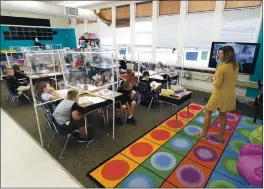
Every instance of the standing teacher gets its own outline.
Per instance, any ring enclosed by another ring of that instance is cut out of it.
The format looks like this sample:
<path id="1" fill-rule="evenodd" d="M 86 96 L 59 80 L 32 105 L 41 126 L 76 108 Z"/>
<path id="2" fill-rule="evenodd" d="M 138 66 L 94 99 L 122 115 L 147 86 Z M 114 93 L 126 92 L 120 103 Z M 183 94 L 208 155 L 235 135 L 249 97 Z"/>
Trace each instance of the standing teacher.
<path id="1" fill-rule="evenodd" d="M 218 55 L 221 62 L 217 68 L 215 73 L 215 77 L 213 79 L 213 86 L 214 86 L 212 94 L 206 106 L 204 121 L 204 126 L 203 131 L 195 134 L 197 136 L 203 138 L 207 138 L 208 129 L 211 123 L 211 116 L 212 112 L 214 112 L 218 109 L 220 112 L 220 128 L 218 133 L 214 133 L 213 136 L 221 142 L 224 142 L 224 134 L 227 122 L 227 117 L 226 113 L 229 111 L 234 111 L 236 108 L 236 93 L 235 84 L 237 79 L 239 67 L 238 65 L 233 47 L 229 46 L 225 46 L 221 48 L 220 47 Z"/>

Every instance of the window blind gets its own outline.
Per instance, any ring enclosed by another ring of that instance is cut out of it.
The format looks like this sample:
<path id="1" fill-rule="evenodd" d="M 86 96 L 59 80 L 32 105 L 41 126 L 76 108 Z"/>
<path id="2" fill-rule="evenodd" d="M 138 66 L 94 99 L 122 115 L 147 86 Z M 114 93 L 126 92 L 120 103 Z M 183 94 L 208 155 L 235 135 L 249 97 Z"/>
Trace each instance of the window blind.
<path id="1" fill-rule="evenodd" d="M 184 48 L 210 48 L 211 44 L 212 28 L 213 23 L 214 19 L 214 13 L 212 12 L 203 12 L 205 13 L 193 14 L 188 14 L 186 17 L 186 26 L 184 44 Z"/>
<path id="2" fill-rule="evenodd" d="M 110 26 L 112 22 L 112 9 L 110 8 L 108 9 L 104 9 L 100 10 L 100 11 L 99 13 L 95 13 L 98 17 L 99 19 L 105 23 Z"/>
<path id="3" fill-rule="evenodd" d="M 145 46 L 151 46 L 152 44 L 152 19 L 150 18 L 136 18 L 135 21 L 135 41 L 135 45 Z"/>
<path id="4" fill-rule="evenodd" d="M 116 28 L 125 27 L 129 27 L 130 25 L 130 6 L 128 5 L 124 5 L 126 6 L 117 7 L 116 12 Z"/>
<path id="5" fill-rule="evenodd" d="M 228 10 L 223 12 L 222 25 L 221 23 L 220 37 L 219 41 L 228 42 L 255 42 L 254 39 L 256 30 L 258 26 L 260 10 L 260 7 L 256 8 L 242 9 L 232 10 Z"/>
<path id="6" fill-rule="evenodd" d="M 230 0 L 226 0 L 225 3 L 225 9 L 229 9 L 240 8 L 250 7 L 261 6 L 261 1 L 259 0 L 250 0 L 244 1 L 238 0 L 240 1 Z"/>
<path id="7" fill-rule="evenodd" d="M 215 9 L 216 4 L 216 0 L 213 0 L 209 1 L 188 1 L 188 12 L 190 13 L 199 12 L 210 11 L 214 11 Z"/>
<path id="8" fill-rule="evenodd" d="M 169 0 L 167 1 L 159 1 L 159 15 L 164 15 L 179 14 L 180 12 L 180 5 L 181 1 L 179 0 Z"/>
<path id="9" fill-rule="evenodd" d="M 130 27 L 124 27 L 120 28 L 117 28 L 116 31 L 116 42 L 118 45 L 122 44 L 120 45 L 125 45 L 130 44 Z"/>
<path id="10" fill-rule="evenodd" d="M 177 44 L 178 30 L 180 18 L 180 15 L 174 15 L 172 16 L 162 16 L 158 17 L 157 26 L 157 47 L 162 48 L 177 48 Z"/>
<path id="11" fill-rule="evenodd" d="M 143 3 L 137 3 L 136 6 L 136 18 L 141 17 L 152 17 L 152 2 L 145 2 Z"/>
<path id="12" fill-rule="evenodd" d="M 100 40 L 101 40 L 100 42 L 102 46 L 113 46 L 113 36 L 111 27 L 107 25 L 103 22 L 101 20 L 100 25 Z"/>

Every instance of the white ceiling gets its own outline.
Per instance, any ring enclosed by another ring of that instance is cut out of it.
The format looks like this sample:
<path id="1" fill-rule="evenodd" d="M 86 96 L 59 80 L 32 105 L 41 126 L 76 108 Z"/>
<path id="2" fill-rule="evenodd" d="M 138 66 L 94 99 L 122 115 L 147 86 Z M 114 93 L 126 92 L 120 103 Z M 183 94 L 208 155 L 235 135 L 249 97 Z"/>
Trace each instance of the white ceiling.
<path id="1" fill-rule="evenodd" d="M 107 4 L 115 2 L 116 1 L 46 1 L 46 2 L 55 4 L 65 6 L 79 8 L 88 8 L 94 6 L 100 5 Z"/>

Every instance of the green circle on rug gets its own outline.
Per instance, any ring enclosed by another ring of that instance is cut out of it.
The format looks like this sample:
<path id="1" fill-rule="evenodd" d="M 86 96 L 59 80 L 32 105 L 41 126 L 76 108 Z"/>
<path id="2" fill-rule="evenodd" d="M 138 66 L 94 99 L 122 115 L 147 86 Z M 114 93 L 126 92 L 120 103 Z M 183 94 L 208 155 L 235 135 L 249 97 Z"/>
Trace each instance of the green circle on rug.
<path id="1" fill-rule="evenodd" d="M 229 182 L 224 180 L 215 180 L 211 182 L 209 186 L 209 188 L 236 188 L 236 186 Z"/>
<path id="2" fill-rule="evenodd" d="M 237 133 L 243 137 L 248 138 L 249 138 L 249 134 L 250 135 L 252 131 L 251 131 L 247 129 L 242 128 L 238 128 L 237 132 L 239 132 Z"/>
<path id="3" fill-rule="evenodd" d="M 238 176 L 239 176 L 239 174 L 236 167 L 237 165 L 237 159 L 233 157 L 224 157 L 222 161 L 223 168 L 228 172 L 233 175 Z"/>
<path id="4" fill-rule="evenodd" d="M 256 127 L 260 126 L 260 124 L 256 122 L 257 123 L 252 122 L 254 121 L 250 119 L 245 119 L 244 118 L 243 123 L 248 126 L 252 126 Z"/>
<path id="5" fill-rule="evenodd" d="M 247 144 L 246 142 L 239 140 L 235 140 L 231 141 L 230 145 L 232 149 L 236 152 L 239 152 L 240 148 Z"/>

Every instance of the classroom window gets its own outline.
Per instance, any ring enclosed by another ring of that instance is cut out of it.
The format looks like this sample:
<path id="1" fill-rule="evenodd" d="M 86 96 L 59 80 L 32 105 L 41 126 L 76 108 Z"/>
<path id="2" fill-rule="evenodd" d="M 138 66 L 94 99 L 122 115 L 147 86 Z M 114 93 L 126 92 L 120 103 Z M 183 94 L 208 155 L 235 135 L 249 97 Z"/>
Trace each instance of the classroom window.
<path id="1" fill-rule="evenodd" d="M 125 45 L 130 44 L 130 27 L 123 27 L 121 28 L 116 28 L 116 44 L 119 45 Z"/>
<path id="2" fill-rule="evenodd" d="M 105 23 L 101 21 L 100 24 L 100 40 L 101 46 L 113 46 L 113 35 L 111 27 L 106 24 Z"/>
<path id="3" fill-rule="evenodd" d="M 128 5 L 123 6 L 117 7 L 116 12 L 116 28 L 129 27 L 130 27 L 130 6 Z"/>
<path id="4" fill-rule="evenodd" d="M 201 12 L 210 11 L 214 11 L 215 9 L 216 4 L 216 0 L 212 0 L 210 1 L 188 1 L 188 13 Z"/>
<path id="5" fill-rule="evenodd" d="M 179 28 L 180 16 L 178 15 L 172 15 L 170 16 L 162 16 L 158 17 L 157 26 L 157 47 L 162 48 L 177 48 L 178 34 Z"/>
<path id="6" fill-rule="evenodd" d="M 179 14 L 180 12 L 180 5 L 181 1 L 179 0 L 169 0 L 167 1 L 159 1 L 159 15 L 166 15 Z"/>
<path id="7" fill-rule="evenodd" d="M 258 8 L 241 9 L 237 9 L 229 10 L 224 11 L 223 14 L 222 22 L 220 32 L 220 37 L 219 41 L 228 42 L 248 42 L 250 43 L 255 42 L 255 38 L 256 32 L 259 26 L 259 21 L 260 7 L 256 7 Z"/>
<path id="8" fill-rule="evenodd" d="M 152 1 L 148 2 L 138 3 L 136 5 L 136 18 L 143 17 L 152 17 Z"/>
<path id="9" fill-rule="evenodd" d="M 135 46 L 152 46 L 152 19 L 150 18 L 136 18 L 135 21 L 135 34 L 134 38 Z"/>
<path id="10" fill-rule="evenodd" d="M 252 7 L 261 6 L 261 2 L 260 0 L 248 1 L 240 1 L 242 0 L 237 1 L 233 0 L 226 0 L 225 3 L 225 9 L 230 9 L 243 8 Z"/>
<path id="11" fill-rule="evenodd" d="M 210 48 L 211 45 L 212 27 L 214 20 L 214 13 L 212 12 L 202 12 L 204 13 L 194 14 L 188 14 L 186 17 L 186 27 L 185 31 L 184 48 Z"/>

